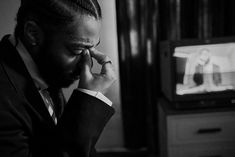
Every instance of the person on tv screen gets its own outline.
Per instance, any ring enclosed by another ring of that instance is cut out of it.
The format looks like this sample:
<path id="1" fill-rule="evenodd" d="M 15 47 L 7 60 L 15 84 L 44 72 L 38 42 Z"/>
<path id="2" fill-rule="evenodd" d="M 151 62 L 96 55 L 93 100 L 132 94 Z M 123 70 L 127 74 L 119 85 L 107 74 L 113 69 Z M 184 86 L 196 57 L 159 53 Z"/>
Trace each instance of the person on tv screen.
<path id="1" fill-rule="evenodd" d="M 95 155 L 95 145 L 105 125 L 114 113 L 112 103 L 104 94 L 113 83 L 116 78 L 112 63 L 109 57 L 98 51 L 95 47 L 100 43 L 101 9 L 97 0 L 22 0 L 20 7 L 17 14 L 17 22 L 14 34 L 4 36 L 0 43 L 0 116 L 1 120 L 0 127 L 0 156 L 7 157 L 87 157 Z M 79 78 L 78 87 L 74 90 L 67 103 L 61 89 L 69 86 Z M 98 62 L 102 67 L 100 73 L 95 74 L 91 71 L 92 65 L 92 58 Z"/>
<path id="2" fill-rule="evenodd" d="M 186 84 L 189 84 L 191 87 L 203 85 L 208 87 L 205 88 L 209 90 L 210 86 L 219 86 L 217 85 L 221 84 L 221 80 L 220 67 L 213 62 L 210 51 L 207 49 L 202 49 L 196 57 L 195 59 L 194 57 L 194 62 L 191 63 L 190 68 L 188 80 L 185 80 Z"/>
<path id="3" fill-rule="evenodd" d="M 184 79 L 183 81 L 183 85 L 179 86 L 177 90 L 179 95 L 180 94 L 201 93 L 225 90 L 225 87 L 221 86 L 222 82 L 221 72 L 220 67 L 216 62 L 216 61 L 212 56 L 211 52 L 207 49 L 201 49 L 197 54 L 187 60 L 185 71 Z"/>

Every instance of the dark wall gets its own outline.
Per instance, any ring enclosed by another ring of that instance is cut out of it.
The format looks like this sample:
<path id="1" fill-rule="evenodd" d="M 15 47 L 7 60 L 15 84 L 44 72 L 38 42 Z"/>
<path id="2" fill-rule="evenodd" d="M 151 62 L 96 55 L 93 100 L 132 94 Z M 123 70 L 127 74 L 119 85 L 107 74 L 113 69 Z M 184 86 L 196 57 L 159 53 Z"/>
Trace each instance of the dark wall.
<path id="1" fill-rule="evenodd" d="M 174 40 L 178 40 L 191 38 L 195 39 L 196 38 L 209 38 L 216 37 L 231 36 L 235 35 L 235 9 L 234 11 L 235 2 L 232 0 L 189 0 L 159 0 L 159 11 L 160 19 L 159 17 L 160 35 L 160 39 L 163 40 L 169 39 Z"/>

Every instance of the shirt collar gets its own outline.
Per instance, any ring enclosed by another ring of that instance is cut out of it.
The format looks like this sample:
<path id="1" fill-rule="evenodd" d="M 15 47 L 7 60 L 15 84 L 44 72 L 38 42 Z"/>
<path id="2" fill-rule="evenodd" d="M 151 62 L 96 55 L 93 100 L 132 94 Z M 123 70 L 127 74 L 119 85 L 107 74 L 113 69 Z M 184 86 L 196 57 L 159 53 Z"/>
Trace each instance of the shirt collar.
<path id="1" fill-rule="evenodd" d="M 27 50 L 23 44 L 20 39 L 16 39 L 19 41 L 17 41 L 18 43 L 16 45 L 16 40 L 14 36 L 15 35 L 11 35 L 9 39 L 11 43 L 15 46 L 25 65 L 29 73 L 33 79 L 36 86 L 39 90 L 43 90 L 48 88 L 48 84 L 45 81 L 41 75 L 37 66 L 30 54 Z"/>

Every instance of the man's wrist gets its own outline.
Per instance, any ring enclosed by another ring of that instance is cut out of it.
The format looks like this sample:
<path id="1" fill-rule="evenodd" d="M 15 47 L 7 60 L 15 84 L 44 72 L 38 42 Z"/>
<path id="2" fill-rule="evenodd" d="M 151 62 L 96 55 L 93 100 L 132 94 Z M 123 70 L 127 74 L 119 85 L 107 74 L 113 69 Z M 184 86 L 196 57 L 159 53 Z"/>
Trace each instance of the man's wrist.
<path id="1" fill-rule="evenodd" d="M 82 92 L 95 97 L 99 99 L 105 103 L 110 106 L 112 106 L 112 102 L 105 96 L 100 92 L 90 90 L 82 88 L 78 88 L 75 90 L 78 90 Z"/>

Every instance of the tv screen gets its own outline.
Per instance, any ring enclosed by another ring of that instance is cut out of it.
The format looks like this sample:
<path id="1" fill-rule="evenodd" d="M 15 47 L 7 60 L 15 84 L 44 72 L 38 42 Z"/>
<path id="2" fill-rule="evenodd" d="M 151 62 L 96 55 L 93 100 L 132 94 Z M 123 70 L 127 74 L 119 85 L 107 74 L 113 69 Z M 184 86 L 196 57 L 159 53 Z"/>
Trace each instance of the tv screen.
<path id="1" fill-rule="evenodd" d="M 173 57 L 175 57 L 176 75 L 176 95 L 200 94 L 204 94 L 216 92 L 221 92 L 235 90 L 235 42 L 230 42 L 228 43 L 205 44 L 201 45 L 193 45 L 179 46 L 174 48 L 174 52 Z"/>

